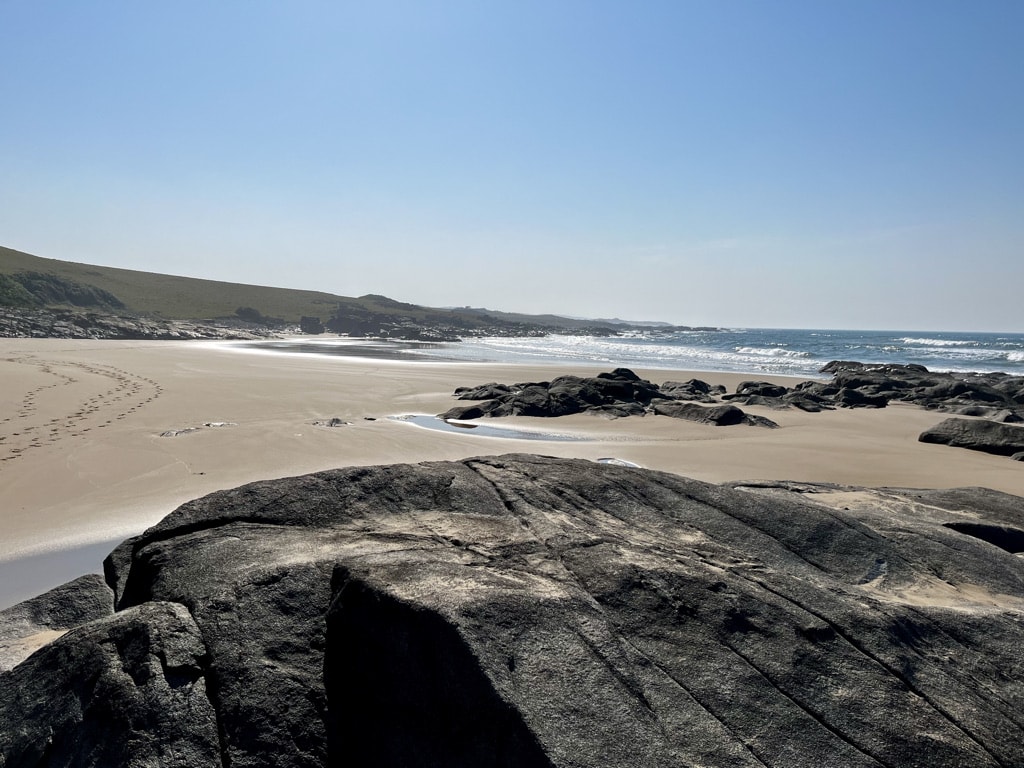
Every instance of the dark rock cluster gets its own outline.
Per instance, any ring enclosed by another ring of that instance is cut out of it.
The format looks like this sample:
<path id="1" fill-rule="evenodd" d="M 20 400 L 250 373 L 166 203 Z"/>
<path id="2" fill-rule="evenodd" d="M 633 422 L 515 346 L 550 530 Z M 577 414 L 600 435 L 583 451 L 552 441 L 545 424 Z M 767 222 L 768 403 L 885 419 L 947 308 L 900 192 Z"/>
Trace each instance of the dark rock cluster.
<path id="1" fill-rule="evenodd" d="M 892 402 L 908 403 L 939 412 L 975 418 L 950 419 L 919 436 L 922 442 L 941 443 L 1024 459 L 1024 427 L 1009 426 L 1024 421 L 1024 378 L 1003 373 L 934 373 L 919 365 L 871 365 L 847 361 L 832 361 L 821 370 L 832 375 L 831 381 L 804 381 L 792 387 L 761 381 L 742 381 L 733 394 L 695 378 L 686 382 L 667 381 L 659 387 L 623 367 L 591 378 L 564 376 L 549 381 L 507 385 L 494 382 L 475 387 L 461 387 L 454 392 L 459 400 L 486 401 L 472 406 L 456 406 L 438 417 L 456 420 L 508 416 L 558 416 L 585 412 L 617 417 L 651 413 L 720 426 L 738 424 L 778 427 L 774 421 L 746 413 L 735 405 L 760 406 L 776 410 L 795 408 L 810 412 L 841 408 L 883 408 Z M 706 407 L 697 403 L 718 405 Z"/>
<path id="2" fill-rule="evenodd" d="M 996 417 L 1004 421 L 1024 421 L 1024 377 L 1001 373 L 935 373 L 920 365 L 873 365 L 844 361 L 832 361 L 821 372 L 834 374 L 831 382 L 807 382 L 797 386 L 797 390 L 806 396 L 831 400 L 839 405 L 881 407 L 893 401 L 910 403 L 943 412 L 975 416 Z"/>
<path id="3" fill-rule="evenodd" d="M 768 419 L 752 417 L 734 406 L 703 407 L 695 402 L 714 403 L 712 394 L 720 391 L 701 381 L 668 382 L 661 387 L 642 379 L 629 369 L 619 368 L 593 377 L 562 376 L 549 381 L 505 385 L 494 382 L 475 387 L 461 387 L 454 394 L 460 400 L 486 401 L 476 405 L 456 407 L 438 416 L 443 419 L 464 420 L 483 417 L 524 416 L 554 417 L 586 412 L 614 418 L 653 413 L 719 426 L 744 423 L 762 426 L 777 426 Z"/>
<path id="4" fill-rule="evenodd" d="M 1024 764 L 1024 559 L 1023 499 L 980 489 L 941 491 L 871 490 L 788 484 L 725 488 L 648 470 L 533 456 L 503 456 L 414 465 L 350 468 L 250 485 L 190 502 L 107 558 L 106 574 L 113 611 L 72 630 L 0 676 L 0 766 L 37 768 L 147 765 L 315 768 L 326 766 L 571 767 L 700 766 L 738 768 L 923 766 L 984 768 Z"/>

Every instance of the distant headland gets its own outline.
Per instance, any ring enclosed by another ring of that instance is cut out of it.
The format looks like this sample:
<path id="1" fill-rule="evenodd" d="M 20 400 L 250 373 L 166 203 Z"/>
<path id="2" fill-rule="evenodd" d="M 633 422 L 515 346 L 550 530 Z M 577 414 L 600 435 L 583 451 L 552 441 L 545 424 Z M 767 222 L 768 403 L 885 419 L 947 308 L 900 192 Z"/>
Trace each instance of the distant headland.
<path id="1" fill-rule="evenodd" d="M 475 308 L 433 308 L 402 302 L 375 293 L 351 298 L 322 292 L 232 283 L 84 264 L 39 257 L 0 246 L 0 337 L 127 339 L 255 339 L 291 333 L 318 334 L 327 332 L 357 336 L 432 341 L 457 341 L 464 337 L 569 334 L 604 336 L 652 328 L 680 330 L 692 329 L 655 321 L 591 320 L 550 315 L 530 315 Z"/>

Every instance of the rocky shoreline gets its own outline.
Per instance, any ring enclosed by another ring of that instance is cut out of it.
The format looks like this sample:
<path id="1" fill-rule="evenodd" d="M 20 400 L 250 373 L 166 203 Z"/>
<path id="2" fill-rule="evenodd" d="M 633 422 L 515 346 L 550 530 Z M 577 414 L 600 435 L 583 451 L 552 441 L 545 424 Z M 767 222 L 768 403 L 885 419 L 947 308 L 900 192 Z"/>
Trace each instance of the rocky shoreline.
<path id="1" fill-rule="evenodd" d="M 243 321 L 175 321 L 72 309 L 32 309 L 28 310 L 0 307 L 0 338 L 15 338 L 106 339 L 112 340 L 254 340 L 281 336 L 281 330 Z"/>
<path id="2" fill-rule="evenodd" d="M 459 421 L 488 417 L 523 416 L 556 417 L 584 412 L 614 418 L 655 414 L 720 426 L 743 424 L 773 428 L 779 426 L 770 419 L 746 413 L 738 405 L 761 406 L 776 410 L 795 408 L 809 412 L 841 408 L 883 408 L 892 403 L 907 403 L 931 410 L 972 418 L 952 418 L 921 435 L 921 441 L 953 445 L 1024 460 L 1024 427 L 1012 425 L 1024 423 L 1024 378 L 1001 373 L 936 373 L 918 365 L 871 365 L 849 361 L 832 361 L 820 371 L 833 374 L 830 381 L 804 381 L 792 387 L 761 381 L 741 381 L 733 394 L 695 378 L 685 382 L 669 381 L 657 386 L 623 367 L 591 377 L 561 376 L 548 381 L 508 384 L 492 383 L 455 389 L 454 396 L 460 400 L 480 401 L 473 405 L 456 406 L 437 416 L 442 419 Z"/>

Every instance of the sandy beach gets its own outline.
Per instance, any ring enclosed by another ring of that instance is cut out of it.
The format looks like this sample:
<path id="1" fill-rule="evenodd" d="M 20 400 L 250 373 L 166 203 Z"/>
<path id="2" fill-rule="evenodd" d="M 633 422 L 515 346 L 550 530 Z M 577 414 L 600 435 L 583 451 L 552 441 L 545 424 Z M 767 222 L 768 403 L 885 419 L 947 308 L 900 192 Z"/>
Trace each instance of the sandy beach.
<path id="1" fill-rule="evenodd" d="M 924 488 L 978 486 L 1024 495 L 1022 465 L 1000 457 L 917 442 L 918 434 L 945 416 L 910 406 L 809 413 L 745 408 L 778 422 L 782 428 L 712 427 L 656 416 L 611 420 L 585 415 L 551 419 L 493 419 L 491 426 L 553 432 L 578 439 L 555 441 L 482 436 L 471 431 L 441 432 L 388 418 L 408 414 L 435 414 L 451 408 L 456 386 L 549 379 L 562 374 L 593 375 L 601 369 L 576 365 L 527 367 L 380 357 L 330 357 L 233 351 L 212 343 L 71 341 L 52 339 L 0 339 L 0 486 L 3 534 L 0 538 L 0 609 L 97 566 L 96 552 L 151 525 L 187 499 L 252 481 L 300 474 L 340 466 L 456 459 L 479 455 L 524 452 L 595 460 L 612 458 L 712 482 L 767 479 Z M 638 374 L 656 383 L 697 377 L 733 390 L 740 380 L 786 381 L 780 377 L 636 369 Z M 348 423 L 331 428 L 313 423 L 332 419 Z"/>

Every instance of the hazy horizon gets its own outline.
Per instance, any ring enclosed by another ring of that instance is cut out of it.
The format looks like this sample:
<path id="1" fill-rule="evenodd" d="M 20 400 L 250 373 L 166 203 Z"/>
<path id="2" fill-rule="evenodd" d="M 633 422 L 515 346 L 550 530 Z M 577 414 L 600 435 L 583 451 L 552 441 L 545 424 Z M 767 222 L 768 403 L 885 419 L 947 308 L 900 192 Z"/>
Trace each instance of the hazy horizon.
<path id="1" fill-rule="evenodd" d="M 950 1 L 722 3 L 658 0 L 640 5 L 592 2 L 492 4 L 451 1 L 360 4 L 241 2 L 211 4 L 31 3 L 18 0 L 0 6 L 0 94 L 9 108 L 1 124 L 0 244 L 42 257 L 233 282 L 317 290 L 353 296 L 375 293 L 420 305 L 485 307 L 500 311 L 736 328 L 1024 332 L 1020 302 L 1024 257 L 1024 51 L 1017 41 L 1024 5 L 1010 0 L 971 4 Z"/>

